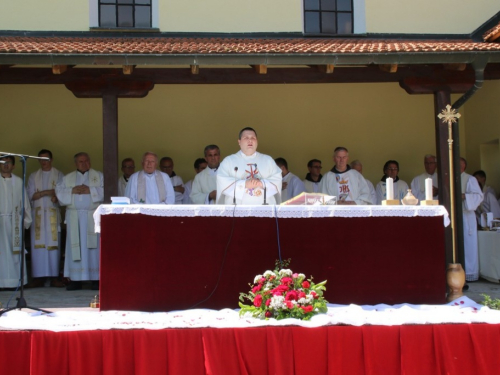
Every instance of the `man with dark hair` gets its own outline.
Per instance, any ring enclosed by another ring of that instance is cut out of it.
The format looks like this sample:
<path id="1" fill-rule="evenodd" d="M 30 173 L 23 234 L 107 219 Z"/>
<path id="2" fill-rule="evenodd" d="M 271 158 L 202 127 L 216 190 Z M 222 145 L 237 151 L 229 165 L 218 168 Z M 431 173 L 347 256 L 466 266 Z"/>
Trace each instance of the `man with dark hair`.
<path id="1" fill-rule="evenodd" d="M 123 174 L 119 179 L 118 182 L 118 196 L 125 196 L 126 187 L 129 179 L 132 174 L 135 173 L 135 163 L 133 159 L 131 158 L 126 158 L 122 161 L 121 166 L 121 170 Z"/>
<path id="2" fill-rule="evenodd" d="M 171 181 L 175 194 L 175 204 L 182 204 L 184 191 L 185 191 L 184 184 L 182 178 L 174 173 L 174 163 L 172 157 L 163 157 L 160 161 L 159 166 L 160 164 L 160 170 L 165 173 L 170 177 Z"/>
<path id="3" fill-rule="evenodd" d="M 288 170 L 288 163 L 284 158 L 280 157 L 275 159 L 277 166 L 281 169 L 282 173 L 282 180 L 281 201 L 284 202 L 304 192 L 305 192 L 305 187 L 303 182 L 295 175 Z"/>
<path id="4" fill-rule="evenodd" d="M 46 277 L 51 279 L 50 287 L 63 287 L 64 283 L 58 279 L 60 268 L 60 264 L 61 248 L 60 244 L 61 238 L 61 219 L 59 202 L 56 196 L 55 189 L 58 184 L 62 182 L 64 174 L 52 166 L 53 157 L 51 151 L 44 149 L 38 153 L 38 157 L 45 157 L 50 160 L 38 160 L 41 167 L 38 171 L 31 174 L 28 181 L 27 191 L 31 202 L 33 223 L 31 227 L 31 271 L 33 279 L 28 285 L 30 287 L 44 287 Z"/>
<path id="5" fill-rule="evenodd" d="M 320 192 L 332 196 L 337 196 L 337 204 L 354 205 L 371 205 L 371 199 L 370 192 L 366 182 L 362 175 L 358 172 L 350 167 L 348 163 L 349 156 L 348 151 L 345 147 L 337 147 L 334 151 L 333 160 L 335 164 L 333 168 L 323 177 L 320 183 Z"/>
<path id="6" fill-rule="evenodd" d="M 305 191 L 309 193 L 319 193 L 319 184 L 322 178 L 321 170 L 322 168 L 321 161 L 317 159 L 313 159 L 308 162 L 307 167 L 309 171 L 304 179 Z"/>
<path id="7" fill-rule="evenodd" d="M 96 209 L 104 201 L 103 174 L 91 168 L 90 156 L 83 151 L 74 155 L 76 170 L 64 176 L 63 180 L 56 186 L 56 195 L 61 205 L 66 206 L 66 215 L 67 231 L 64 272 L 64 276 L 70 278 L 71 282 L 65 289 L 70 290 L 77 290 L 82 289 L 82 281 L 92 280 L 91 290 L 99 290 L 100 251 L 99 234 L 95 232 L 93 215 Z"/>
<path id="8" fill-rule="evenodd" d="M 22 214 L 22 204 L 23 180 L 12 173 L 15 167 L 15 158 L 12 156 L 0 157 L 0 160 L 5 162 L 0 164 L 0 289 L 9 289 L 18 287 L 20 280 L 20 268 L 21 256 L 25 256 L 25 249 L 21 249 L 21 239 L 23 228 L 29 228 L 31 224 L 31 210 L 28 196 L 25 191 L 25 198 L 24 223 L 21 222 Z M 23 285 L 27 283 L 27 273 L 25 267 Z"/>
<path id="9" fill-rule="evenodd" d="M 205 160 L 208 166 L 203 171 L 195 176 L 193 183 L 193 187 L 190 196 L 191 199 L 194 204 L 215 204 L 217 193 L 217 173 L 220 163 L 220 148 L 216 145 L 212 144 L 205 147 L 204 152 Z"/>
<path id="10" fill-rule="evenodd" d="M 480 219 L 482 213 L 492 213 L 494 219 L 500 219 L 500 205 L 495 196 L 491 191 L 495 191 L 491 188 L 487 189 L 485 185 L 486 181 L 486 173 L 482 170 L 477 170 L 473 175 L 476 179 L 483 193 L 483 200 L 480 205 L 476 210 L 477 219 L 479 224 L 482 224 Z"/>
<path id="11" fill-rule="evenodd" d="M 183 200 L 183 204 L 193 204 L 193 202 L 190 197 L 190 195 L 192 191 L 192 187 L 194 179 L 192 179 L 185 183 L 184 188 L 185 186 L 185 190 Z M 207 161 L 203 158 L 199 158 L 195 160 L 194 164 L 195 176 L 207 168 Z"/>
<path id="12" fill-rule="evenodd" d="M 256 131 L 248 127 L 240 130 L 238 142 L 240 151 L 225 158 L 221 164 L 217 172 L 217 204 L 261 204 L 265 203 L 274 204 L 280 202 L 281 188 L 282 182 L 281 171 L 271 157 L 257 152 L 258 141 Z"/>

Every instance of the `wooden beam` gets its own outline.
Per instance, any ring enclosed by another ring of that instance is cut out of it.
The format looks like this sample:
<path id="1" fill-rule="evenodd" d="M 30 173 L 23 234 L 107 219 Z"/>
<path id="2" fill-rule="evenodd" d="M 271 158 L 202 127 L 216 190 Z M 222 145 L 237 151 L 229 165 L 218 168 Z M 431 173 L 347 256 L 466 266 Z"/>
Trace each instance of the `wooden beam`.
<path id="1" fill-rule="evenodd" d="M 12 66 L 14 65 L 12 64 L 3 64 L 5 65 L 0 65 L 0 69 L 7 69 L 11 67 Z"/>
<path id="2" fill-rule="evenodd" d="M 114 95 L 118 98 L 141 98 L 147 96 L 150 90 L 154 89 L 154 83 L 147 81 L 134 81 L 115 79 L 103 76 L 98 79 L 85 79 L 75 80 L 65 83 L 66 88 L 70 90 L 77 98 L 100 98 L 106 95 Z"/>
<path id="3" fill-rule="evenodd" d="M 251 65 L 252 68 L 259 74 L 267 74 L 267 65 L 261 64 L 257 65 Z"/>
<path id="4" fill-rule="evenodd" d="M 489 37 L 487 41 L 490 42 L 495 42 L 499 37 L 500 39 L 500 30 L 496 32 L 496 33 Z"/>
<path id="5" fill-rule="evenodd" d="M 62 74 L 66 72 L 68 68 L 68 65 L 53 65 L 52 68 L 52 73 L 58 75 Z"/>
<path id="6" fill-rule="evenodd" d="M 103 172 L 105 181 L 118 181 L 118 123 L 118 98 L 116 93 L 107 93 L 102 96 L 103 124 Z M 104 203 L 108 204 L 111 203 L 111 197 L 118 195 L 118 187 L 116 183 L 108 183 L 104 185 Z"/>
<path id="7" fill-rule="evenodd" d="M 123 74 L 126 75 L 131 75 L 133 73 L 135 66 L 136 65 L 124 65 L 122 66 Z"/>
<path id="8" fill-rule="evenodd" d="M 467 65 L 468 64 L 462 63 L 452 63 L 448 64 L 443 64 L 443 66 L 446 70 L 459 71 L 463 71 L 466 69 Z"/>
<path id="9" fill-rule="evenodd" d="M 383 65 L 379 65 L 380 70 L 391 73 L 396 73 L 398 68 L 398 64 L 381 64 Z"/>
<path id="10" fill-rule="evenodd" d="M 190 65 L 191 74 L 196 75 L 200 74 L 199 73 L 199 65 Z"/>
<path id="11" fill-rule="evenodd" d="M 465 93 L 474 85 L 474 76 L 464 76 L 463 78 L 459 78 L 456 76 L 451 76 L 447 77 L 443 75 L 441 78 L 437 76 L 432 78 L 428 77 L 409 77 L 400 81 L 400 85 L 408 94 L 433 94 L 438 91 L 444 91 L 452 93 Z"/>
<path id="12" fill-rule="evenodd" d="M 325 65 L 318 65 L 317 67 L 320 72 L 328 74 L 332 74 L 334 71 L 334 65 L 332 64 L 327 64 Z"/>

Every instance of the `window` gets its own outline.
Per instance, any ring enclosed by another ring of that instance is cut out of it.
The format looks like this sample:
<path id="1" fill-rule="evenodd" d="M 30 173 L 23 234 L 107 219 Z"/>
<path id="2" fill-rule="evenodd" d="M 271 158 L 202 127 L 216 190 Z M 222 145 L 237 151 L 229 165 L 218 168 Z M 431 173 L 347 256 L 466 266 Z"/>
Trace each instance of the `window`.
<path id="1" fill-rule="evenodd" d="M 353 4 L 353 0 L 304 0 L 304 32 L 307 34 L 352 34 L 354 31 L 354 22 L 353 17 L 354 13 Z"/>
<path id="2" fill-rule="evenodd" d="M 157 14 L 158 0 L 90 0 L 90 27 L 105 28 L 118 28 L 133 29 L 154 28 L 158 26 Z"/>

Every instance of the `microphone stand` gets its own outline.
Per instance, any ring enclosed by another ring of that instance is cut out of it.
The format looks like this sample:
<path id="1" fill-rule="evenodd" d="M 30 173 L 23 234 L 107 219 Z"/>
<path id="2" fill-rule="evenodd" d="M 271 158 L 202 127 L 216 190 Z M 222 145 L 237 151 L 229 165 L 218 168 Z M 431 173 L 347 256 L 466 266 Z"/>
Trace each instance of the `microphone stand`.
<path id="1" fill-rule="evenodd" d="M 235 198 L 236 192 L 236 188 L 237 174 L 238 168 L 237 165 L 234 169 L 235 173 L 234 188 L 233 195 L 233 203 L 236 207 L 236 196 Z"/>
<path id="2" fill-rule="evenodd" d="M 46 313 L 52 313 L 49 311 L 38 308 L 29 306 L 28 305 L 24 297 L 25 256 L 24 239 L 24 228 L 25 206 L 25 193 L 26 171 L 26 159 L 30 158 L 34 159 L 43 160 L 50 160 L 46 157 L 43 157 L 24 155 L 10 153 L 0 152 L 0 158 L 4 158 L 8 156 L 18 156 L 22 163 L 23 182 L 22 191 L 22 202 L 21 213 L 20 234 L 21 259 L 20 284 L 20 295 L 17 299 L 16 307 L 6 308 L 0 311 L 0 316 L 9 311 L 26 308 L 37 311 L 40 311 Z"/>

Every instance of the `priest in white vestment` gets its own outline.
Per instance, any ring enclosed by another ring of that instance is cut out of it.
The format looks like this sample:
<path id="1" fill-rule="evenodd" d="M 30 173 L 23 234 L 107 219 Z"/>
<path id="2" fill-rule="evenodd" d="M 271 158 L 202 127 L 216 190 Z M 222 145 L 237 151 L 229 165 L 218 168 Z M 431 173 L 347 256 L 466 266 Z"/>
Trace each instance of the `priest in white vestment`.
<path id="1" fill-rule="evenodd" d="M 20 286 L 20 272 L 21 256 L 25 256 L 25 250 L 21 248 L 21 236 L 24 235 L 22 223 L 22 207 L 23 185 L 22 179 L 11 173 L 15 167 L 15 159 L 12 155 L 0 159 L 6 163 L 0 164 L 0 269 L 0 288 L 15 288 Z M 24 228 L 29 228 L 31 224 L 31 212 L 29 199 L 27 193 L 25 192 Z M 23 285 L 27 283 L 26 263 L 25 262 Z"/>
<path id="2" fill-rule="evenodd" d="M 99 290 L 100 250 L 99 234 L 94 231 L 95 225 L 93 215 L 96 209 L 104 201 L 103 174 L 91 168 L 90 156 L 84 152 L 75 154 L 74 159 L 77 170 L 65 175 L 62 181 L 56 186 L 56 195 L 61 205 L 66 206 L 65 221 L 67 225 L 66 245 L 64 271 L 64 276 L 71 279 L 71 283 L 67 286 L 66 290 L 77 290 L 82 289 L 82 281 L 92 281 L 91 290 Z"/>
<path id="3" fill-rule="evenodd" d="M 337 147 L 334 151 L 333 160 L 335 164 L 331 171 L 324 175 L 320 184 L 320 192 L 328 195 L 337 197 L 337 204 L 342 205 L 372 205 L 369 189 L 365 179 L 359 172 L 351 168 L 348 164 L 349 157 L 348 150 L 344 147 Z"/>
<path id="4" fill-rule="evenodd" d="M 190 197 L 194 204 L 215 204 L 217 196 L 217 171 L 220 165 L 220 148 L 216 145 L 207 145 L 204 150 L 205 160 L 208 166 L 203 171 L 196 175 L 193 184 L 192 193 L 191 191 Z"/>
<path id="5" fill-rule="evenodd" d="M 288 164 L 285 158 L 280 157 L 275 159 L 276 165 L 281 169 L 282 173 L 282 182 L 281 199 L 283 203 L 290 199 L 304 192 L 305 192 L 305 186 L 303 182 L 295 175 L 288 170 Z"/>
<path id="6" fill-rule="evenodd" d="M 486 185 L 486 174 L 483 170 L 479 170 L 475 172 L 474 171 L 473 175 L 478 181 L 478 182 L 482 189 L 483 193 L 485 197 L 488 193 L 492 195 L 496 198 L 497 197 L 496 192 L 494 188 Z"/>
<path id="7" fill-rule="evenodd" d="M 414 178 L 411 183 L 411 188 L 412 194 L 420 201 L 418 202 L 425 200 L 426 197 L 425 192 L 425 182 L 428 177 L 432 180 L 433 190 L 433 199 L 438 201 L 438 177 L 436 172 L 437 166 L 437 158 L 433 155 L 427 154 L 424 158 L 424 163 L 425 173 L 422 174 Z"/>
<path id="8" fill-rule="evenodd" d="M 159 167 L 160 171 L 167 174 L 170 178 L 174 190 L 175 196 L 175 204 L 183 204 L 183 198 L 185 190 L 184 185 L 182 178 L 175 173 L 174 168 L 174 163 L 172 158 L 168 157 L 164 157 L 160 159 Z"/>
<path id="9" fill-rule="evenodd" d="M 126 194 L 130 199 L 130 204 L 175 204 L 175 195 L 171 180 L 168 174 L 161 172 L 156 169 L 158 165 L 158 157 L 155 153 L 147 152 L 142 156 L 142 164 L 143 170 L 135 173 L 131 176 L 127 185 Z"/>
<path id="10" fill-rule="evenodd" d="M 278 204 L 282 201 L 280 197 L 282 181 L 281 171 L 271 157 L 257 152 L 258 141 L 257 134 L 254 129 L 248 127 L 240 130 L 238 143 L 240 147 L 240 151 L 225 158 L 222 162 L 217 172 L 217 204 L 224 204 L 251 205 L 274 204 Z"/>
<path id="11" fill-rule="evenodd" d="M 123 197 L 125 196 L 126 187 L 129 179 L 132 174 L 135 173 L 135 163 L 133 159 L 131 158 L 127 158 L 122 161 L 122 163 L 121 170 L 123 174 L 122 175 L 119 179 L 118 182 L 118 196 Z"/>
<path id="12" fill-rule="evenodd" d="M 308 162 L 307 166 L 309 171 L 303 181 L 305 188 L 306 193 L 319 193 L 320 191 L 319 187 L 322 177 L 321 170 L 322 168 L 321 161 L 317 159 L 313 159 Z"/>
<path id="13" fill-rule="evenodd" d="M 193 178 L 192 180 L 190 180 L 184 184 L 185 190 L 183 200 L 183 204 L 194 204 L 190 197 L 194 180 Z M 207 163 L 205 159 L 203 158 L 197 158 L 194 163 L 195 177 L 206 168 L 207 168 Z"/>
<path id="14" fill-rule="evenodd" d="M 483 199 L 483 194 L 476 178 L 464 172 L 467 165 L 465 158 L 460 158 L 461 182 L 463 219 L 464 241 L 465 269 L 466 277 L 466 281 L 476 281 L 479 277 L 479 259 L 478 252 L 477 225 L 475 211 L 479 206 Z"/>
<path id="15" fill-rule="evenodd" d="M 393 199 L 401 201 L 405 197 L 408 192 L 408 186 L 406 182 L 402 180 L 400 180 L 398 175 L 399 171 L 399 163 L 394 160 L 390 160 L 385 163 L 383 170 L 384 174 L 380 182 L 376 185 L 377 203 L 378 205 L 382 204 L 382 201 L 387 199 L 386 188 L 386 181 L 389 177 L 393 179 L 393 187 L 394 195 Z"/>
<path id="16" fill-rule="evenodd" d="M 32 281 L 27 285 L 30 287 L 44 287 L 46 277 L 51 279 L 50 286 L 55 287 L 65 287 L 64 283 L 58 279 L 60 271 L 61 243 L 61 216 L 59 203 L 55 192 L 56 186 L 62 182 L 64 174 L 52 166 L 53 155 L 50 150 L 42 149 L 37 156 L 46 158 L 49 160 L 38 160 L 41 168 L 35 172 L 31 174 L 28 180 L 27 192 L 31 203 L 33 224 L 30 231 L 31 237 L 31 267 Z"/>
<path id="17" fill-rule="evenodd" d="M 371 181 L 370 181 L 363 176 L 369 188 L 371 200 L 372 204 L 375 205 L 377 204 L 377 199 L 376 192 L 374 186 Z M 361 174 L 363 175 L 363 167 L 362 163 L 358 160 L 354 160 L 354 161 L 350 163 L 351 168 L 355 169 L 356 170 Z"/>
<path id="18" fill-rule="evenodd" d="M 478 220 L 478 224 L 481 224 L 481 213 L 492 213 L 494 219 L 500 219 L 500 205 L 495 196 L 491 191 L 494 190 L 485 186 L 486 179 L 486 175 L 484 171 L 480 170 L 481 171 L 475 171 L 473 175 L 476 179 L 483 193 L 483 200 L 480 205 L 476 210 L 476 215 Z"/>

